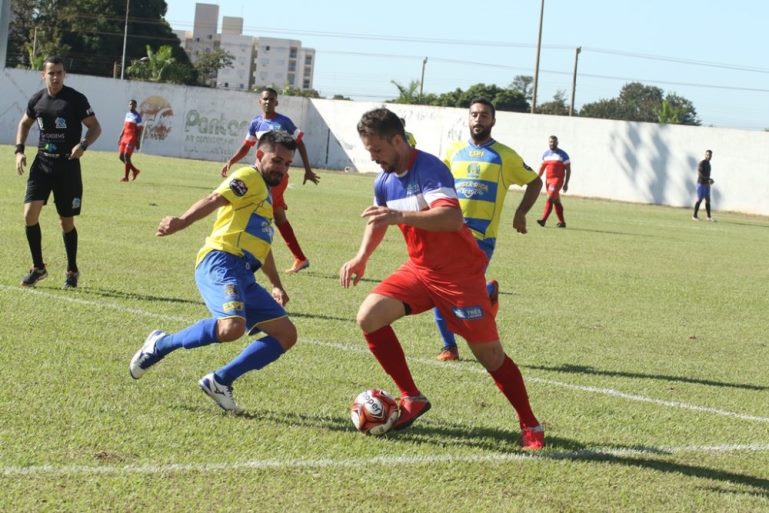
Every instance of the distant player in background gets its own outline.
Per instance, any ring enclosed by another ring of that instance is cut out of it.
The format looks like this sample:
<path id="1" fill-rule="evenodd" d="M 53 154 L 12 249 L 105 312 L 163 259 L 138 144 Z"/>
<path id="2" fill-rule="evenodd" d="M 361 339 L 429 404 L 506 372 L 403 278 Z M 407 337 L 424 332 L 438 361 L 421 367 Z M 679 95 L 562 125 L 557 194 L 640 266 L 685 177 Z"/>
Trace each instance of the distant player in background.
<path id="1" fill-rule="evenodd" d="M 294 345 L 297 339 L 296 328 L 288 318 L 283 306 L 288 302 L 288 296 L 283 288 L 271 252 L 273 210 L 270 201 L 270 187 L 278 186 L 288 170 L 296 147 L 294 139 L 283 131 L 270 131 L 262 135 L 257 144 L 255 167 L 245 167 L 237 170 L 211 193 L 196 202 L 181 217 L 167 217 L 161 220 L 156 235 L 161 237 L 173 234 L 217 211 L 213 231 L 197 254 L 195 278 L 200 293 L 212 315 L 173 335 L 157 329 L 151 333 L 129 363 L 130 376 L 137 380 L 150 368 L 173 351 L 181 348 L 192 349 L 215 343 L 238 340 L 244 333 L 265 332 L 265 336 L 253 342 L 231 362 L 200 379 L 198 386 L 224 410 L 236 413 L 240 410 L 232 396 L 232 382 L 247 372 L 260 369 L 273 362 Z M 260 267 L 273 286 L 271 295 L 256 282 L 254 272 Z"/>
<path id="2" fill-rule="evenodd" d="M 415 384 L 402 347 L 391 325 L 403 316 L 419 314 L 437 306 L 445 317 L 450 329 L 465 338 L 474 354 L 516 411 L 521 429 L 521 444 L 526 449 L 537 450 L 545 446 L 544 430 L 531 410 L 523 378 L 517 366 L 505 353 L 500 341 L 485 284 L 484 270 L 488 262 L 463 219 L 451 172 L 437 157 L 413 148 L 407 142 L 402 123 L 394 113 L 382 107 L 365 113 L 356 127 L 361 140 L 373 160 L 383 168 L 374 183 L 374 203 L 361 214 L 367 221 L 358 253 L 340 268 L 340 285 L 345 288 L 358 284 L 364 276 L 368 260 L 384 238 L 390 225 L 397 225 L 405 238 L 409 259 L 374 288 L 359 307 L 357 320 L 369 348 L 383 369 L 394 381 L 400 392 L 400 415 L 392 429 L 405 429 L 431 408 L 431 404 Z"/>
<path id="3" fill-rule="evenodd" d="M 305 170 L 303 186 L 308 180 L 318 185 L 320 177 L 311 169 L 303 139 L 304 133 L 294 125 L 291 119 L 276 112 L 278 94 L 273 88 L 263 88 L 259 94 L 259 102 L 262 114 L 258 115 L 250 122 L 244 142 L 234 155 L 225 164 L 221 170 L 221 176 L 226 177 L 230 167 L 247 155 L 250 149 L 264 132 L 275 130 L 282 130 L 290 134 L 297 141 L 297 149 L 302 159 Z M 282 182 L 271 190 L 276 225 L 294 258 L 294 264 L 284 272 L 291 273 L 296 273 L 309 267 L 310 263 L 308 258 L 304 254 L 286 215 L 287 205 L 284 199 L 284 193 L 288 185 L 288 174 L 286 174 Z"/>
<path id="4" fill-rule="evenodd" d="M 131 158 L 134 151 L 140 149 L 143 127 L 142 117 L 137 110 L 137 101 L 132 98 L 129 102 L 129 111 L 125 114 L 124 123 L 118 139 L 119 157 L 120 161 L 124 163 L 124 176 L 120 181 L 127 182 L 130 171 L 132 174 L 132 180 L 135 180 L 141 171 L 133 165 Z"/>
<path id="5" fill-rule="evenodd" d="M 416 147 L 417 143 L 417 142 L 414 136 L 411 132 L 407 131 L 404 130 L 404 131 L 408 144 L 413 147 Z M 400 120 L 403 125 L 405 130 L 406 122 L 405 118 L 401 117 Z"/>
<path id="6" fill-rule="evenodd" d="M 549 148 L 543 155 L 543 159 L 539 171 L 540 178 L 546 170 L 546 185 L 547 199 L 542 218 L 536 221 L 543 228 L 554 206 L 559 221 L 557 227 L 562 228 L 566 228 L 566 224 L 563 213 L 563 207 L 560 198 L 560 191 L 567 192 L 571 173 L 571 164 L 568 154 L 563 150 L 558 147 L 558 139 L 555 135 L 551 135 L 548 142 Z"/>
<path id="7" fill-rule="evenodd" d="M 510 185 L 525 186 L 525 192 L 514 214 L 512 225 L 516 232 L 527 234 L 526 215 L 535 203 L 542 188 L 542 181 L 514 150 L 494 140 L 491 134 L 495 121 L 495 106 L 486 98 L 476 98 L 471 101 L 468 118 L 470 141 L 460 141 L 450 147 L 444 160 L 454 176 L 456 190 L 463 216 L 478 245 L 491 261 L 505 199 Z M 455 336 L 449 329 L 439 310 L 435 307 L 434 315 L 443 343 L 443 348 L 436 359 L 443 361 L 459 359 Z M 498 308 L 499 283 L 491 279 L 486 286 L 495 316 Z"/>
<path id="8" fill-rule="evenodd" d="M 18 125 L 15 152 L 17 173 L 22 176 L 26 164 L 25 143 L 32 126 L 36 123 L 39 129 L 39 139 L 37 153 L 29 171 L 24 202 L 24 216 L 26 235 L 32 259 L 33 266 L 21 282 L 21 286 L 32 287 L 48 275 L 43 258 L 41 230 L 39 220 L 42 209 L 52 193 L 59 218 L 67 259 L 64 288 L 77 288 L 80 274 L 77 264 L 78 234 L 75 224 L 75 216 L 80 215 L 83 190 L 80 160 L 89 145 L 94 143 L 101 133 L 101 127 L 86 97 L 74 89 L 64 85 L 65 75 L 63 60 L 57 56 L 47 57 L 43 65 L 42 78 L 46 86 L 32 96 Z M 87 130 L 82 137 L 83 124 Z"/>
<path id="9" fill-rule="evenodd" d="M 710 161 L 712 157 L 712 151 L 708 149 L 705 153 L 704 159 L 698 163 L 697 192 L 697 200 L 695 204 L 692 219 L 696 221 L 700 221 L 697 213 L 704 198 L 707 217 L 707 220 L 711 222 L 715 220 L 711 217 L 711 204 L 710 199 L 711 185 L 715 182 L 711 177 L 711 166 Z"/>

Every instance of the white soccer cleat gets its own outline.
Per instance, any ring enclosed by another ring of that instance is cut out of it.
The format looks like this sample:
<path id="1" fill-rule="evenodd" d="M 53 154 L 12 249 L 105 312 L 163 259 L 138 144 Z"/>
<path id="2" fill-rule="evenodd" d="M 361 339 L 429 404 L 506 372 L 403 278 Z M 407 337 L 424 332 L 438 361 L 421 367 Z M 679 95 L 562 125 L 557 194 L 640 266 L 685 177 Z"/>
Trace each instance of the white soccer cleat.
<path id="1" fill-rule="evenodd" d="M 138 379 L 153 365 L 163 358 L 156 350 L 156 342 L 168 334 L 160 330 L 154 330 L 149 334 L 141 348 L 134 355 L 129 365 L 129 373 L 133 379 Z"/>
<path id="2" fill-rule="evenodd" d="M 210 373 L 199 380 L 198 384 L 200 388 L 224 410 L 228 412 L 239 413 L 242 411 L 235 402 L 232 395 L 233 387 L 221 384 L 217 381 L 213 373 Z"/>

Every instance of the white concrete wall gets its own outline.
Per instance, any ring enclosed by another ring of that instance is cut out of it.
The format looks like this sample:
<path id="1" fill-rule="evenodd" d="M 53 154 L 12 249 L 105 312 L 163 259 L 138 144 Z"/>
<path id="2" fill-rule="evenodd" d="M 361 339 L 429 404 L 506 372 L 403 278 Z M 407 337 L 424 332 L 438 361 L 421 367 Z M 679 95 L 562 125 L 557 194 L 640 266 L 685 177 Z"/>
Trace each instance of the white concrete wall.
<path id="1" fill-rule="evenodd" d="M 634 202 L 682 206 L 692 205 L 695 192 L 696 167 L 706 149 L 713 149 L 713 208 L 769 216 L 769 132 L 678 126 L 499 112 L 493 134 L 496 139 L 516 149 L 532 167 L 538 168 L 549 135 L 555 134 L 572 159 L 573 174 L 569 194 Z M 145 139 L 141 151 L 156 155 L 224 161 L 242 144 L 248 121 L 259 111 L 256 94 L 128 81 L 68 74 L 66 83 L 84 93 L 89 99 L 105 132 L 93 148 L 114 151 L 129 97 L 137 99 L 145 119 Z M 382 104 L 375 103 L 280 97 L 278 110 L 291 118 L 306 134 L 305 142 L 312 167 L 338 169 L 350 167 L 362 172 L 378 171 L 359 142 L 355 125 L 363 112 Z M 441 156 L 452 140 L 467 138 L 467 110 L 463 109 L 399 105 L 388 106 L 406 120 L 408 130 L 414 134 L 421 149 Z M 17 124 L 31 94 L 43 86 L 40 73 L 5 68 L 0 74 L 0 143 L 13 144 Z M 34 127 L 27 143 L 34 145 L 37 138 Z"/>

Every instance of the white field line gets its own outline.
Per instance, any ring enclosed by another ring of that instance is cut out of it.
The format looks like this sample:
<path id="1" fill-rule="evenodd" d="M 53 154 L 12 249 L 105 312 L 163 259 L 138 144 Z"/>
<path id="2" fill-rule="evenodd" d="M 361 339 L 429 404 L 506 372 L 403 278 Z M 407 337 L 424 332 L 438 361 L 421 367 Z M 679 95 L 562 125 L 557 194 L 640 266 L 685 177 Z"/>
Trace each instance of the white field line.
<path id="1" fill-rule="evenodd" d="M 675 401 L 669 401 L 631 394 L 608 388 L 603 388 L 573 384 L 542 378 L 526 376 L 526 381 L 540 383 L 552 386 L 605 395 L 630 401 L 643 402 L 673 408 L 682 409 L 754 422 L 769 423 L 769 417 L 757 416 Z M 106 308 L 128 313 L 167 320 L 186 322 L 191 322 L 190 318 L 158 314 L 141 309 L 127 308 L 122 305 L 100 301 L 89 301 L 69 296 L 38 291 L 34 289 L 23 289 L 4 285 L 0 285 L 0 290 L 11 291 L 19 291 L 59 300 L 100 308 Z M 445 369 L 452 369 L 464 372 L 487 373 L 484 369 L 477 366 L 472 366 L 442 362 L 433 359 L 417 358 L 409 358 L 409 362 L 418 362 L 422 364 L 438 366 Z M 355 345 L 325 342 L 300 337 L 300 342 L 332 348 L 349 352 L 368 353 L 363 344 Z"/>
<path id="2" fill-rule="evenodd" d="M 572 459 L 576 460 L 597 459 L 609 457 L 642 457 L 687 454 L 749 452 L 756 453 L 769 451 L 769 444 L 751 444 L 745 445 L 690 446 L 682 447 L 649 447 L 638 449 L 599 448 L 579 451 L 529 454 L 525 453 L 500 453 L 460 456 L 454 455 L 396 456 L 350 459 L 321 459 L 307 460 L 297 459 L 277 460 L 273 459 L 226 463 L 198 463 L 130 465 L 87 465 L 61 466 L 45 465 L 25 467 L 0 467 L 0 477 L 98 475 L 161 474 L 197 472 L 252 470 L 267 470 L 271 469 L 286 470 L 309 468 L 333 468 L 379 466 L 410 466 L 440 464 L 447 465 L 467 463 L 504 463 L 514 461 L 542 461 Z"/>

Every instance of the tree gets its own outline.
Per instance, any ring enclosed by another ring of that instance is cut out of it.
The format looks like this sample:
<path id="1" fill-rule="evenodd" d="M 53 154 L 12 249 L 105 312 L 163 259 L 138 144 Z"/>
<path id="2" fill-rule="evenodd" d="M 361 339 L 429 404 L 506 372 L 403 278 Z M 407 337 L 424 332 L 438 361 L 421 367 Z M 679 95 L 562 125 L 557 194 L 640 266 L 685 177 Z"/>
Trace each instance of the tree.
<path id="1" fill-rule="evenodd" d="M 552 101 L 540 104 L 537 108 L 537 112 L 541 114 L 559 115 L 563 116 L 569 114 L 569 108 L 566 104 L 566 92 L 563 90 L 558 90 L 554 96 Z"/>
<path id="2" fill-rule="evenodd" d="M 167 45 L 160 47 L 157 52 L 153 51 L 151 47 L 147 44 L 146 51 L 147 55 L 140 59 L 134 60 L 126 70 L 129 77 L 135 79 L 154 82 L 165 82 L 181 84 L 188 83 L 194 79 L 195 72 L 193 68 L 189 65 L 177 62 L 173 54 L 172 48 Z"/>
<path id="3" fill-rule="evenodd" d="M 28 67 L 50 54 L 57 54 L 64 58 L 68 72 L 110 77 L 122 61 L 126 0 L 13 0 L 12 5 L 12 18 L 9 39 L 8 66 Z M 160 46 L 167 45 L 172 48 L 173 56 L 179 64 L 189 64 L 189 59 L 181 47 L 179 40 L 163 17 L 168 9 L 165 0 L 131 0 L 130 5 L 126 58 L 127 62 L 143 57 L 145 45 L 149 44 L 156 51 Z"/>
<path id="4" fill-rule="evenodd" d="M 318 91 L 314 89 L 300 89 L 287 83 L 284 87 L 279 89 L 281 95 L 286 96 L 296 96 L 310 98 L 321 98 L 321 97 Z"/>
<path id="5" fill-rule="evenodd" d="M 660 122 L 691 125 L 701 125 L 692 103 L 688 100 L 675 94 L 664 95 L 664 91 L 657 87 L 649 86 L 636 82 L 632 82 L 624 85 L 618 98 L 610 99 L 604 99 L 584 105 L 579 113 L 580 116 L 643 122 Z"/>
<path id="6" fill-rule="evenodd" d="M 219 70 L 233 67 L 234 57 L 231 53 L 221 48 L 216 48 L 211 51 L 204 52 L 199 55 L 194 65 L 197 72 L 199 85 L 208 85 L 210 79 L 215 79 Z"/>
<path id="7" fill-rule="evenodd" d="M 521 92 L 526 100 L 529 101 L 532 99 L 533 89 L 533 76 L 517 75 L 513 80 L 509 87 L 515 91 Z"/>
<path id="8" fill-rule="evenodd" d="M 420 82 L 415 80 L 410 82 L 408 86 L 404 86 L 393 80 L 390 82 L 398 88 L 399 95 L 396 99 L 388 100 L 388 103 L 407 104 L 419 104 L 420 100 L 418 92 L 417 92 L 420 86 Z"/>

